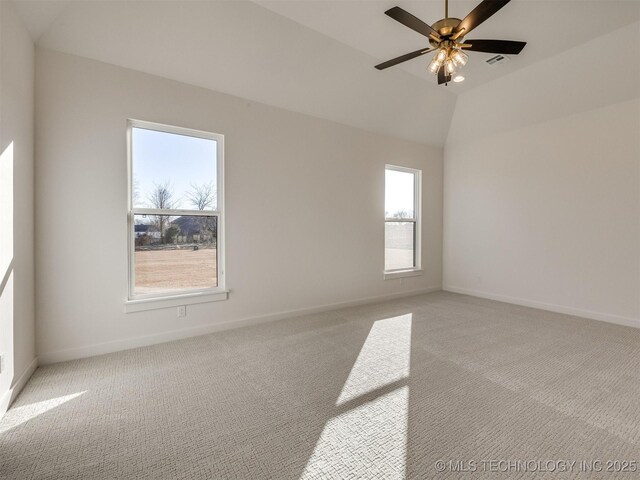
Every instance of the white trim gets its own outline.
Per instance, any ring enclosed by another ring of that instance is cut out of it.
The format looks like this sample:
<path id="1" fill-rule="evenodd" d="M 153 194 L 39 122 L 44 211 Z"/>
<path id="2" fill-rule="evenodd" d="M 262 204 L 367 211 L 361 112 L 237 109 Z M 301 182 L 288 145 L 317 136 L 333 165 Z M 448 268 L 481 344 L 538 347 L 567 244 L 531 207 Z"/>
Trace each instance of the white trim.
<path id="1" fill-rule="evenodd" d="M 547 303 L 485 292 L 452 286 L 444 286 L 443 291 L 451 292 L 518 305 L 564 314 L 625 326 L 640 328 L 640 318 L 633 318 L 599 312 L 560 305 Z"/>
<path id="2" fill-rule="evenodd" d="M 407 167 L 396 165 L 390 164 L 386 164 L 384 169 L 387 169 L 401 172 L 406 173 L 414 174 L 415 172 L 419 172 L 420 170 L 409 167 Z"/>
<path id="3" fill-rule="evenodd" d="M 175 299 L 179 300 L 185 298 L 198 297 L 206 295 L 216 295 L 229 293 L 228 291 L 218 287 L 214 287 L 212 288 L 206 288 L 198 289 L 194 288 L 188 289 L 178 289 L 168 292 L 154 293 L 136 294 L 135 298 L 131 299 L 125 298 L 125 304 L 134 304 Z M 204 300 L 204 302 L 211 301 L 215 301 L 218 299 L 213 299 L 209 300 Z M 194 303 L 204 303 L 202 302 L 191 302 Z"/>
<path id="4" fill-rule="evenodd" d="M 36 356 L 14 383 L 12 387 L 6 392 L 0 400 L 0 420 L 6 412 L 22 390 L 37 368 L 38 366 L 38 358 Z"/>
<path id="5" fill-rule="evenodd" d="M 307 308 L 292 310 L 235 320 L 170 331 L 157 334 L 113 341 L 81 347 L 50 352 L 39 353 L 39 364 L 44 365 L 93 356 L 172 341 L 237 328 L 265 323 L 321 312 L 350 307 L 383 302 L 384 301 L 436 292 L 441 290 L 441 286 L 432 287 L 410 291 L 370 297 Z"/>
<path id="6" fill-rule="evenodd" d="M 218 141 L 222 135 L 216 133 L 200 130 L 183 127 L 181 127 L 136 119 L 128 119 L 128 124 L 132 127 L 149 130 L 157 131 L 163 133 L 169 133 L 186 136 Z"/>
<path id="7" fill-rule="evenodd" d="M 131 312 L 165 307 L 160 304 L 170 298 L 166 295 L 136 295 L 134 291 L 135 283 L 135 263 L 134 259 L 135 249 L 134 215 L 139 214 L 153 215 L 164 214 L 171 216 L 217 216 L 216 257 L 217 279 L 217 286 L 212 289 L 208 289 L 207 293 L 211 295 L 211 299 L 200 302 L 191 301 L 186 304 L 223 300 L 227 300 L 225 260 L 224 250 L 225 246 L 224 183 L 224 135 L 215 133 L 134 119 L 127 119 L 126 130 L 126 150 L 128 179 L 127 220 L 128 250 L 128 297 L 125 301 L 125 312 Z M 132 128 L 137 128 L 211 140 L 217 142 L 216 151 L 216 210 L 173 210 L 134 208 L 133 201 L 133 171 L 132 148 Z M 141 303 L 136 307 L 133 302 L 150 300 L 155 299 L 160 306 L 143 308 Z M 179 300 L 184 298 L 185 291 L 171 296 Z M 193 290 L 187 290 L 189 294 L 201 294 L 204 292 Z M 184 305 L 184 302 L 176 305 Z"/>
<path id="8" fill-rule="evenodd" d="M 389 164 L 385 164 L 385 196 L 386 194 L 386 171 L 390 170 L 413 174 L 414 178 L 414 208 L 413 217 L 408 219 L 393 218 L 391 219 L 386 217 L 386 204 L 385 207 L 385 229 L 388 222 L 405 222 L 414 223 L 414 268 L 401 271 L 405 272 L 410 270 L 414 272 L 422 272 L 422 170 L 394 165 Z M 384 270 L 384 279 L 396 278 L 404 276 L 414 276 L 412 275 L 394 275 L 399 270 Z M 386 266 L 386 242 L 383 241 L 383 266 Z"/>
<path id="9" fill-rule="evenodd" d="M 160 215 L 173 217 L 178 216 L 201 216 L 212 217 L 221 215 L 219 211 L 209 210 L 196 210 L 174 209 L 166 209 L 144 208 L 133 208 L 131 212 L 134 215 L 145 215 L 149 216 L 154 215 Z"/>
<path id="10" fill-rule="evenodd" d="M 204 303 L 227 300 L 228 296 L 228 291 L 222 291 L 218 292 L 210 292 L 188 293 L 180 295 L 174 295 L 162 297 L 158 297 L 144 298 L 132 300 L 125 300 L 124 305 L 125 313 L 131 313 L 150 310 L 167 308 L 193 304 Z"/>
<path id="11" fill-rule="evenodd" d="M 399 278 L 419 276 L 423 275 L 424 271 L 421 269 L 406 269 L 408 270 L 388 271 L 384 273 L 384 279 L 387 280 Z"/>

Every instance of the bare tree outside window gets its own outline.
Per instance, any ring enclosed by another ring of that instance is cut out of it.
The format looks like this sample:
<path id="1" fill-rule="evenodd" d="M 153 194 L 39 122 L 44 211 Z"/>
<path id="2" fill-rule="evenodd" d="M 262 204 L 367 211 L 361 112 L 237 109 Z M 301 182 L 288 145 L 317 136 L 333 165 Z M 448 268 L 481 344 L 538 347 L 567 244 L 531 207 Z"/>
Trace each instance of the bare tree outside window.
<path id="1" fill-rule="evenodd" d="M 215 210 L 216 208 L 216 189 L 213 183 L 211 182 L 198 185 L 191 182 L 191 189 L 185 193 L 185 196 L 194 207 L 198 210 L 210 209 Z"/>
<path id="2" fill-rule="evenodd" d="M 154 184 L 154 188 L 152 192 L 147 195 L 147 199 L 151 207 L 158 209 L 173 209 L 175 205 L 174 193 L 170 182 L 168 180 L 162 184 Z M 165 243 L 165 235 L 164 231 L 166 226 L 170 220 L 170 216 L 160 215 L 155 215 L 153 220 L 160 233 L 160 239 L 163 244 Z"/>
<path id="3" fill-rule="evenodd" d="M 409 212 L 405 209 L 400 209 L 398 210 L 397 210 L 391 214 L 390 212 L 386 211 L 385 214 L 386 218 L 393 218 L 398 219 L 411 218 L 411 216 Z"/>
<path id="4" fill-rule="evenodd" d="M 199 185 L 191 183 L 191 189 L 184 194 L 188 201 L 198 210 L 213 209 L 215 211 L 217 194 L 214 183 L 210 182 Z M 201 241 L 211 244 L 216 237 L 217 229 L 217 217 L 198 217 L 199 237 Z"/>

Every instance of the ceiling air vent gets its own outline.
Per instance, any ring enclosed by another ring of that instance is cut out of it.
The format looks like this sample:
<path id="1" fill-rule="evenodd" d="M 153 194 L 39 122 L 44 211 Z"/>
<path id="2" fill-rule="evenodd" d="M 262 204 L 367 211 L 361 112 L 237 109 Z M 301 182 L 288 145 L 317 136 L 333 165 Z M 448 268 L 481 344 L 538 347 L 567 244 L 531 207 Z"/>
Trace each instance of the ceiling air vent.
<path id="1" fill-rule="evenodd" d="M 499 63 L 506 63 L 509 59 L 503 55 L 495 55 L 487 60 L 486 62 L 490 65 L 495 65 Z"/>

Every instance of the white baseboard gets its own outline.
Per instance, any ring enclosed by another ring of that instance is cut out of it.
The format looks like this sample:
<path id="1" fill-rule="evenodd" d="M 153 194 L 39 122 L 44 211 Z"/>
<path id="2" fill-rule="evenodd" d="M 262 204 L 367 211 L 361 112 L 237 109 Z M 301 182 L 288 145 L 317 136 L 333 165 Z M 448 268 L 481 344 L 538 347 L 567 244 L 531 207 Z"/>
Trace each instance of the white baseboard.
<path id="1" fill-rule="evenodd" d="M 33 374 L 38 366 L 38 356 L 32 360 L 32 361 L 9 390 L 4 394 L 0 400 L 0 419 L 4 415 Z"/>
<path id="2" fill-rule="evenodd" d="M 301 309 L 279 312 L 271 314 L 230 321 L 171 331 L 150 335 L 90 345 L 82 347 L 55 351 L 38 353 L 39 364 L 44 365 L 99 355 L 146 346 L 232 329 L 275 321 L 300 316 L 343 308 L 375 303 L 406 297 L 441 291 L 441 286 L 434 286 L 428 288 L 359 299 Z"/>
<path id="3" fill-rule="evenodd" d="M 621 325 L 640 328 L 640 319 L 615 315 L 553 304 L 496 294 L 470 289 L 463 288 L 452 286 L 444 286 L 442 290 L 450 292 L 463 294 L 508 303 L 550 311 L 565 314 Z"/>

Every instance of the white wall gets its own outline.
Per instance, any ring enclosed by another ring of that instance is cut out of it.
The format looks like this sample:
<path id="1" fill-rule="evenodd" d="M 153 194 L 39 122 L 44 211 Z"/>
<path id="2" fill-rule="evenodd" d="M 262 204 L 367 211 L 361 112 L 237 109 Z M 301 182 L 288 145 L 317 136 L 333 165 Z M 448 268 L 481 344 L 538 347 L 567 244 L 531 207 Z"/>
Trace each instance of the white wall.
<path id="1" fill-rule="evenodd" d="M 442 150 L 384 136 L 95 61 L 38 48 L 36 62 L 36 140 L 38 177 L 36 182 L 37 336 L 37 348 L 41 361 L 48 362 L 114 350 L 208 331 L 217 325 L 270 314 L 441 287 Z M 123 304 L 127 290 L 126 164 L 125 135 L 126 118 L 135 118 L 225 134 L 226 154 L 226 271 L 230 297 L 227 301 L 189 306 L 187 319 L 176 319 L 176 308 L 125 314 Z M 386 162 L 423 169 L 423 276 L 383 281 L 383 254 L 384 166 Z"/>
<path id="2" fill-rule="evenodd" d="M 35 367 L 34 336 L 34 277 L 33 244 L 34 232 L 33 223 L 34 205 L 33 174 L 34 46 L 26 30 L 8 2 L 0 2 L 0 334 L 0 353 L 5 360 L 0 377 L 0 414 L 1 416 Z"/>
<path id="3" fill-rule="evenodd" d="M 419 48 L 419 36 L 409 31 L 407 48 L 385 42 L 370 55 L 249 1 L 128 1 L 70 1 L 38 40 L 39 47 L 85 57 L 260 102 L 293 111 L 412 141 L 443 146 L 455 101 L 451 88 L 444 91 L 430 78 L 426 81 L 399 68 L 379 72 L 372 67 L 382 59 L 391 58 L 402 52 Z M 382 12 L 386 9 L 379 5 L 372 20 L 383 29 L 375 29 L 378 37 L 390 27 L 395 36 L 403 33 Z M 368 23 L 356 27 L 360 33 L 371 28 L 368 8 L 356 21 Z M 324 2 L 322 6 L 334 16 L 342 14 Z"/>
<path id="4" fill-rule="evenodd" d="M 444 288 L 451 290 L 640 327 L 640 99 L 640 24 L 636 23 L 459 96 L 445 152 L 444 211 Z M 625 45 L 613 50 L 610 45 Z"/>

